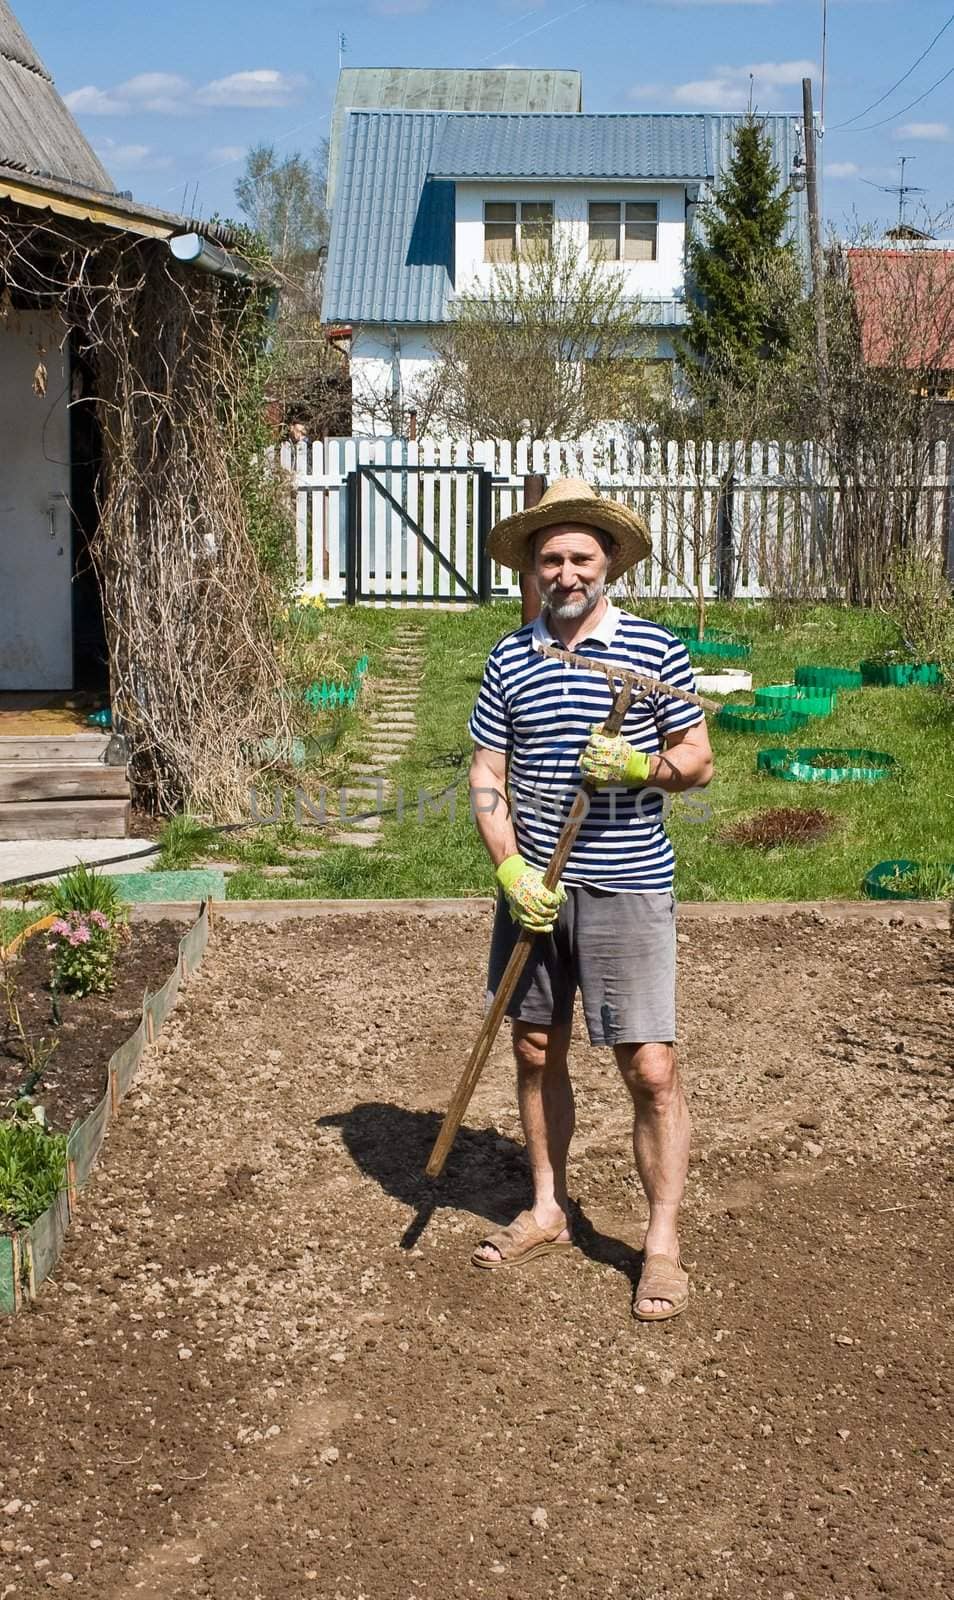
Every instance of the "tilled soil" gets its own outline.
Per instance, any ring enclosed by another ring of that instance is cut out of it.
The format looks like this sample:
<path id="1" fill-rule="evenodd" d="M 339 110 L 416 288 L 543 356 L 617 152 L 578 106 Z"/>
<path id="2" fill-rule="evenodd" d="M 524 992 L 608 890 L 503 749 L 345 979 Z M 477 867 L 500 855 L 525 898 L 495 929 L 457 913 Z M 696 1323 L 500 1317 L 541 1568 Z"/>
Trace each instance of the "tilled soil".
<path id="1" fill-rule="evenodd" d="M 132 925 L 129 942 L 121 946 L 114 961 L 115 984 L 106 994 L 59 998 L 60 1024 L 54 1024 L 49 980 L 50 958 L 42 932 L 28 939 L 10 970 L 21 1027 L 30 1049 L 25 1048 L 19 1031 L 13 1024 L 6 1006 L 0 998 L 0 1107 L 16 1096 L 31 1069 L 31 1052 L 55 1042 L 55 1049 L 33 1095 L 44 1107 L 50 1128 L 65 1132 L 94 1108 L 106 1092 L 108 1059 L 140 1024 L 144 993 L 158 990 L 175 970 L 183 928 L 171 920 Z"/>
<path id="2" fill-rule="evenodd" d="M 578 1040 L 573 1057 L 579 1101 L 572 1184 L 585 1216 L 580 1251 L 507 1272 L 477 1274 L 466 1261 L 485 1224 L 508 1219 L 527 1196 L 505 1039 L 498 1043 L 444 1177 L 433 1193 L 419 1174 L 479 1022 L 488 918 L 474 910 L 436 921 L 401 915 L 220 930 L 112 1129 L 56 1277 L 27 1314 L 5 1325 L 0 1364 L 0 1598 L 64 1588 L 106 1600 L 203 1596 L 346 1600 L 772 1597 L 789 1600 L 932 1596 L 950 1593 L 951 1186 L 942 1167 L 950 1137 L 954 967 L 948 934 L 868 924 L 847 928 L 792 921 L 688 925 L 680 940 L 682 1063 L 697 1133 L 683 1237 L 696 1293 L 686 1317 L 650 1328 L 630 1316 L 643 1206 L 632 1177 L 627 1105 L 610 1056 Z"/>

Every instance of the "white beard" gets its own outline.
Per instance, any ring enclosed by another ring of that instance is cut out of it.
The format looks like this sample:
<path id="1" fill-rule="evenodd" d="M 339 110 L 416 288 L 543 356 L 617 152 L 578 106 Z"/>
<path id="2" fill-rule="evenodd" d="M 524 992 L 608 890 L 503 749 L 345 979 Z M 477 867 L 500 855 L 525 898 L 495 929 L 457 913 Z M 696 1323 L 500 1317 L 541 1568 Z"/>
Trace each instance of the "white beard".
<path id="1" fill-rule="evenodd" d="M 539 584 L 542 605 L 552 616 L 561 620 L 570 620 L 577 619 L 595 609 L 604 595 L 606 584 L 605 578 L 600 578 L 584 588 L 583 594 L 565 602 L 555 604 L 550 597 L 557 584 L 546 585 Z"/>

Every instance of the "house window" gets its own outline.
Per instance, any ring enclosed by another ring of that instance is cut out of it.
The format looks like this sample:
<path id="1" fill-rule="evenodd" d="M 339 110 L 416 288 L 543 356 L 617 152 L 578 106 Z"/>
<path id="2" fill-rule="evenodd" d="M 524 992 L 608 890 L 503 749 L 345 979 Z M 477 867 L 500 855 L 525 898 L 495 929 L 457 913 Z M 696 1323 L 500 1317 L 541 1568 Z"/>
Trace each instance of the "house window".
<path id="1" fill-rule="evenodd" d="M 595 261 L 654 261 L 657 255 L 658 209 L 656 202 L 590 202 L 589 207 L 589 258 Z"/>
<path id="2" fill-rule="evenodd" d="M 484 208 L 484 260 L 490 262 L 511 262 L 519 255 L 524 257 L 549 251 L 552 240 L 553 222 L 553 207 L 551 202 L 486 202 Z"/>

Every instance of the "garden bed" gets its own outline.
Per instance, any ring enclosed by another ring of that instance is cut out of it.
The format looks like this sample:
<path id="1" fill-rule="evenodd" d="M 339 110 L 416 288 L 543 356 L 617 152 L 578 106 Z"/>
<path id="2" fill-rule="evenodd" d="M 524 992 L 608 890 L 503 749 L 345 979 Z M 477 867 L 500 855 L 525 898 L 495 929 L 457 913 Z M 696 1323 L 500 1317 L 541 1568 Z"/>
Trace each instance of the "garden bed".
<path id="1" fill-rule="evenodd" d="M 476 1239 L 526 1203 L 527 1179 L 506 1039 L 494 1051 L 440 1185 L 425 1182 L 422 1165 L 480 1022 L 491 908 L 430 921 L 401 909 L 277 929 L 222 926 L 123 1108 L 59 1270 L 26 1316 L 3 1326 L 0 1407 L 6 1579 L 13 1595 L 295 1597 L 385 1600 L 482 1594 L 495 1600 L 753 1599 L 932 1598 L 946 1592 L 944 1448 L 954 1188 L 944 1174 L 947 1057 L 954 1012 L 948 932 L 878 925 L 822 927 L 810 916 L 681 926 L 679 1031 L 682 1064 L 695 1132 L 682 1242 L 695 1289 L 688 1314 L 667 1327 L 638 1327 L 630 1317 L 643 1207 L 632 1178 L 631 1111 L 609 1051 L 590 1049 L 577 1019 L 572 1058 L 579 1099 L 571 1188 L 585 1215 L 579 1249 L 519 1271 L 477 1275 L 466 1264 Z"/>
<path id="2" fill-rule="evenodd" d="M 46 937 L 41 933 L 28 940 L 12 968 L 21 1020 L 29 1039 L 57 1040 L 57 1048 L 33 1097 L 45 1108 L 50 1128 L 66 1133 L 76 1120 L 82 1120 L 103 1097 L 108 1059 L 137 1027 L 141 1016 L 144 992 L 157 990 L 175 968 L 182 928 L 168 919 L 150 924 L 134 924 L 130 942 L 121 947 L 116 959 L 116 986 L 106 994 L 91 994 L 81 999 L 60 996 L 61 1026 L 53 1026 Z M 14 1098 L 28 1070 L 21 1043 L 15 1038 L 4 1009 L 0 1017 L 0 1106 Z"/>

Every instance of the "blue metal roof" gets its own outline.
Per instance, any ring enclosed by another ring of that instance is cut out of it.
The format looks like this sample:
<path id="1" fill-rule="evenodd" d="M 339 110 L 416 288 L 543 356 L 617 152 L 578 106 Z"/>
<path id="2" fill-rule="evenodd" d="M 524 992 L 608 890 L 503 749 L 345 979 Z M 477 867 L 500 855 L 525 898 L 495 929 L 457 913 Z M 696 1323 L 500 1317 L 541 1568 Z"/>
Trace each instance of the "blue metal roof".
<path id="1" fill-rule="evenodd" d="M 706 142 L 706 119 L 703 115 L 499 114 L 472 113 L 451 115 L 436 143 L 430 173 L 444 178 L 661 179 L 706 179 L 712 172 Z"/>
<path id="2" fill-rule="evenodd" d="M 686 180 L 704 194 L 723 172 L 739 117 L 695 114 L 623 116 L 549 113 L 521 115 L 371 109 L 348 112 L 329 250 L 322 316 L 327 322 L 426 324 L 446 321 L 454 286 L 455 180 L 493 176 L 581 179 Z M 763 120 L 784 182 L 796 154 L 795 116 L 767 116 Z M 676 326 L 686 319 L 683 300 L 645 301 L 645 322 L 658 326 Z M 792 196 L 795 236 L 807 257 L 807 213 L 804 193 Z"/>
<path id="3" fill-rule="evenodd" d="M 352 111 L 348 117 L 327 261 L 322 318 L 330 322 L 427 323 L 444 321 L 446 302 L 453 285 L 455 198 L 453 183 L 427 179 L 433 141 L 445 121 L 444 113 Z"/>

